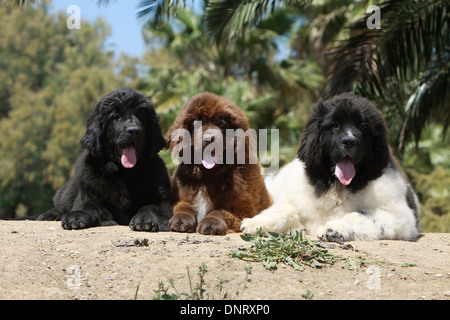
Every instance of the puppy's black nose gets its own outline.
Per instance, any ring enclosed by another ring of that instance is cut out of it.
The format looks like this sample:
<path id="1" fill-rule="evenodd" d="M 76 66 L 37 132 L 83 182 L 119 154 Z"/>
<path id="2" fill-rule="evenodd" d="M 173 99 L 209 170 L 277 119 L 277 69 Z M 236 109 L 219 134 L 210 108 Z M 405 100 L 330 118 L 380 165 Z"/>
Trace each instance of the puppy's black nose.
<path id="1" fill-rule="evenodd" d="M 126 130 L 128 134 L 132 135 L 136 135 L 139 134 L 140 130 L 137 126 L 128 126 Z"/>
<path id="2" fill-rule="evenodd" d="M 355 146 L 357 142 L 356 138 L 353 136 L 347 136 L 343 138 L 341 142 L 346 149 L 350 149 L 350 148 Z"/>

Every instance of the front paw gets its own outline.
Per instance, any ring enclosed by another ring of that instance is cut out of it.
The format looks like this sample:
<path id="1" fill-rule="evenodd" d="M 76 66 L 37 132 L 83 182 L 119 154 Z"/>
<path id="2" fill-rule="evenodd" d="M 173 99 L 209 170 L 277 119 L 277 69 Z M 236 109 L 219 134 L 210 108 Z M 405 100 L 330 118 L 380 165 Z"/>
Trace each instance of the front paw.
<path id="1" fill-rule="evenodd" d="M 145 231 L 154 232 L 159 231 L 159 225 L 158 223 L 151 212 L 143 212 L 135 215 L 131 220 L 129 224 L 129 227 L 134 231 Z"/>
<path id="2" fill-rule="evenodd" d="M 57 221 L 61 220 L 61 215 L 55 208 L 39 215 L 36 219 L 38 221 Z"/>
<path id="3" fill-rule="evenodd" d="M 340 244 L 344 244 L 345 239 L 343 235 L 342 235 L 334 229 L 329 228 L 324 231 L 320 233 L 319 232 L 318 238 L 322 241 L 331 242 L 335 242 Z"/>
<path id="4" fill-rule="evenodd" d="M 169 228 L 174 231 L 179 232 L 186 232 L 190 233 L 195 232 L 197 224 L 196 220 L 192 215 L 181 213 L 176 213 L 169 221 Z"/>
<path id="5" fill-rule="evenodd" d="M 254 218 L 247 218 L 242 221 L 240 229 L 244 234 L 249 235 L 257 233 L 260 230 L 264 232 L 266 231 L 262 224 L 257 217 Z"/>
<path id="6" fill-rule="evenodd" d="M 227 232 L 228 228 L 226 224 L 222 219 L 214 217 L 205 217 L 199 224 L 196 231 L 201 234 L 208 235 L 225 235 Z"/>
<path id="7" fill-rule="evenodd" d="M 98 226 L 99 225 L 99 221 L 93 217 L 93 215 L 87 212 L 81 211 L 74 211 L 64 215 L 61 220 L 61 223 L 63 228 L 68 230 L 75 229 L 80 229 Z"/>

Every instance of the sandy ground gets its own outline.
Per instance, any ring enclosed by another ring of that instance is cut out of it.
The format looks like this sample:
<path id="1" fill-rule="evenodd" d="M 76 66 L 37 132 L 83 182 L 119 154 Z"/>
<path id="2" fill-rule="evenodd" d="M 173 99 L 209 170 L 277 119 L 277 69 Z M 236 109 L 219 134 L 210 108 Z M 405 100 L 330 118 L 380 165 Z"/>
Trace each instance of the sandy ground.
<path id="1" fill-rule="evenodd" d="M 240 247 L 249 247 L 250 243 L 243 241 L 238 233 L 225 236 L 205 236 L 197 234 L 132 232 L 127 226 L 102 227 L 75 231 L 62 230 L 59 222 L 12 221 L 0 221 L 0 299 L 57 299 L 61 300 L 84 299 L 133 299 L 138 288 L 137 299 L 152 299 L 160 281 L 166 282 L 171 278 L 179 292 L 189 292 L 188 268 L 193 286 L 198 282 L 197 274 L 198 268 L 204 262 L 209 272 L 205 275 L 206 288 L 210 299 L 218 299 L 220 294 L 216 285 L 222 280 L 223 293 L 227 292 L 229 300 L 240 298 L 252 300 L 263 299 L 299 300 L 308 290 L 314 295 L 313 300 L 326 299 L 427 299 L 450 300 L 450 234 L 424 234 L 417 242 L 387 241 L 362 242 L 356 241 L 350 243 L 356 251 L 337 248 L 330 251 L 343 256 L 352 256 L 355 261 L 373 262 L 349 271 L 344 263 L 339 262 L 332 266 L 320 269 L 306 267 L 304 271 L 296 271 L 289 266 L 279 264 L 276 271 L 267 271 L 260 262 L 249 262 L 230 257 L 229 252 Z M 247 286 L 243 292 L 246 269 L 249 264 L 252 268 Z"/>

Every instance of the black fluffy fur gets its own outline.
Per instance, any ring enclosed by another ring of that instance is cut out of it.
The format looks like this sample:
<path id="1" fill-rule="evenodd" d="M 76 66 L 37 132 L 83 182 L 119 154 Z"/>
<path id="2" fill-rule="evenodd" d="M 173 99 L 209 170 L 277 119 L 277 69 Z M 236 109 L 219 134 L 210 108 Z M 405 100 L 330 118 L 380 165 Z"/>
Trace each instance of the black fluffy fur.
<path id="1" fill-rule="evenodd" d="M 315 188 L 315 194 L 319 197 L 338 182 L 334 173 L 335 164 L 347 156 L 355 163 L 356 174 L 353 180 L 347 187 L 352 193 L 362 189 L 371 181 L 381 176 L 383 169 L 390 164 L 395 165 L 388 146 L 386 125 L 381 113 L 372 103 L 365 99 L 352 94 L 346 93 L 334 97 L 325 101 L 321 100 L 313 106 L 313 110 L 304 130 L 302 142 L 297 154 L 298 158 L 305 163 L 306 171 L 309 181 Z M 343 147 L 343 139 L 351 131 L 355 146 L 349 148 Z"/>
<path id="2" fill-rule="evenodd" d="M 87 130 L 81 140 L 82 151 L 75 165 L 75 174 L 53 197 L 55 208 L 39 216 L 38 220 L 61 220 L 64 229 L 76 229 L 115 224 L 128 224 L 132 230 L 148 231 L 169 230 L 168 221 L 172 215 L 172 207 L 170 199 L 170 179 L 165 164 L 157 153 L 166 145 L 162 135 L 158 117 L 151 102 L 142 94 L 130 88 L 122 88 L 108 94 L 99 101 L 87 123 Z M 137 161 L 133 168 L 125 168 L 121 163 L 119 150 L 130 145 L 136 147 Z"/>

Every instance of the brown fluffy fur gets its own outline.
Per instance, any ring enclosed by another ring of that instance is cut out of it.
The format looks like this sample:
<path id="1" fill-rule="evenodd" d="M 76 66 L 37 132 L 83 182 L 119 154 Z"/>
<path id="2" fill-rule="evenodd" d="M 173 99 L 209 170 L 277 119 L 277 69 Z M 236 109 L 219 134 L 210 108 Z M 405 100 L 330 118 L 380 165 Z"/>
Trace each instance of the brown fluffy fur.
<path id="1" fill-rule="evenodd" d="M 173 186 L 173 191 L 178 200 L 174 207 L 174 214 L 169 223 L 169 227 L 174 231 L 183 232 L 198 232 L 204 234 L 212 234 L 223 235 L 229 232 L 240 232 L 241 219 L 253 217 L 271 204 L 271 198 L 265 187 L 260 163 L 254 164 L 249 164 L 249 149 L 246 147 L 245 164 L 236 164 L 236 153 L 234 164 L 218 164 L 210 170 L 204 168 L 202 164 L 180 164 L 174 173 Z M 176 129 L 183 128 L 190 131 L 191 141 L 192 159 L 194 153 L 193 144 L 194 136 L 192 123 L 196 120 L 202 121 L 203 132 L 209 128 L 221 129 L 225 138 L 225 129 L 241 129 L 245 131 L 249 128 L 248 119 L 240 108 L 229 99 L 209 93 L 202 93 L 194 96 L 181 110 L 166 135 L 167 147 L 172 150 L 177 145 L 178 141 L 171 141 L 172 134 Z M 223 153 L 226 154 L 226 145 L 224 137 Z M 198 215 L 207 214 L 204 218 L 200 216 L 198 222 Z M 208 145 L 203 142 L 202 147 Z"/>

